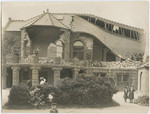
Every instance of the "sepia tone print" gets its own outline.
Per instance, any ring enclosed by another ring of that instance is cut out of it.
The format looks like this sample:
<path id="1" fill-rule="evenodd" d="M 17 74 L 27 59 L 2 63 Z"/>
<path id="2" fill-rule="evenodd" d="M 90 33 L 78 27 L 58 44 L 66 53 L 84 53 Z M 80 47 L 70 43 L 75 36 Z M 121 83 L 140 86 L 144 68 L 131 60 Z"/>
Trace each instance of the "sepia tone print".
<path id="1" fill-rule="evenodd" d="M 147 7 L 148 2 L 135 1 L 133 2 L 104 2 L 100 1 L 94 2 L 81 2 L 30 2 L 26 3 L 14 2 L 15 3 L 8 2 L 2 3 L 2 23 L 3 27 L 2 36 L 2 112 L 8 112 L 19 113 L 23 112 L 30 113 L 109 113 L 148 113 L 149 105 L 149 68 L 148 37 L 148 13 L 143 14 L 145 16 L 143 20 L 140 20 L 141 27 L 137 26 L 135 22 L 134 26 L 129 24 L 134 22 L 130 16 L 127 14 L 125 23 L 115 21 L 113 17 L 120 17 L 115 14 L 109 14 L 106 10 L 106 15 L 112 17 L 112 20 L 104 18 L 97 13 L 97 11 L 101 12 L 103 8 L 94 8 L 98 6 L 108 7 L 109 11 L 115 7 L 112 5 L 133 6 L 131 13 L 133 16 L 139 6 L 146 8 L 139 12 L 140 16 L 142 11 L 148 12 Z M 20 9 L 19 13 L 12 15 L 12 11 L 16 11 Z M 93 9 L 92 13 L 82 9 Z M 72 5 L 74 4 L 79 4 L 78 8 Z M 20 19 L 13 19 L 14 15 Z M 28 8 L 33 10 L 29 13 Z M 9 17 L 7 23 L 6 21 L 6 17 Z M 64 6 L 67 10 L 63 10 Z M 70 5 L 72 9 L 70 12 Z M 139 17 L 136 13 L 135 16 Z M 55 3 L 55 8 L 53 9 Z M 121 7 L 119 7 L 121 12 Z"/>

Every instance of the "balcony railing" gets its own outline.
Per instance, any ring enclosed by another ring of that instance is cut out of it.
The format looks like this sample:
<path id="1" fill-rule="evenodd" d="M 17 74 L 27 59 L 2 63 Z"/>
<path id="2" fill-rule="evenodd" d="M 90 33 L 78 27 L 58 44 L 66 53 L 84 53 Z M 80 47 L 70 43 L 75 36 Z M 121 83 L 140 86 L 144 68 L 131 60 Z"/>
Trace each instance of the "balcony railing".
<path id="1" fill-rule="evenodd" d="M 62 58 L 57 57 L 49 61 L 48 62 L 47 57 L 39 57 L 37 60 L 36 58 L 37 62 L 35 62 L 34 58 L 31 56 L 29 56 L 23 60 L 22 63 L 32 63 L 47 64 L 55 64 L 68 65 L 68 66 L 70 65 L 82 67 L 98 67 L 113 68 L 137 68 L 139 66 L 140 62 L 134 61 L 129 61 L 117 62 L 119 61 L 115 62 L 108 62 L 92 61 L 80 60 L 76 58 L 69 62 L 64 61 Z"/>
<path id="2" fill-rule="evenodd" d="M 117 68 L 137 68 L 139 66 L 140 62 L 132 62 L 128 61 L 124 61 L 122 62 L 101 62 L 103 67 Z"/>

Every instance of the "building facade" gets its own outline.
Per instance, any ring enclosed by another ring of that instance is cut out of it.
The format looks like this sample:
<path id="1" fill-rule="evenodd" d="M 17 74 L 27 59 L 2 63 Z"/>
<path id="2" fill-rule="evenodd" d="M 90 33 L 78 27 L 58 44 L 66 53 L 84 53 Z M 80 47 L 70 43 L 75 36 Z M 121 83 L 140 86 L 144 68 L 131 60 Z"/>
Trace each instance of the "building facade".
<path id="1" fill-rule="evenodd" d="M 139 67 L 138 68 L 138 91 L 141 95 L 142 97 L 142 95 L 149 96 L 149 62 L 148 62 L 144 64 Z"/>
<path id="2" fill-rule="evenodd" d="M 11 50 L 6 51 L 3 58 L 3 88 L 9 88 L 13 85 L 24 82 L 28 80 L 32 80 L 32 85 L 38 85 L 40 77 L 45 77 L 48 83 L 52 84 L 56 84 L 58 80 L 62 78 L 67 77 L 73 78 L 75 76 L 79 76 L 83 75 L 90 76 L 100 76 L 111 82 L 115 86 L 121 91 L 125 86 L 130 85 L 134 85 L 137 90 L 138 74 L 137 68 L 140 62 L 128 60 L 135 54 L 140 54 L 144 53 L 145 49 L 145 35 L 143 30 L 141 29 L 125 25 L 91 15 L 83 14 L 61 14 L 51 13 L 48 11 L 37 16 L 27 20 L 13 20 L 10 18 L 5 28 L 4 32 L 4 36 L 3 40 L 8 39 L 16 39 L 13 46 L 11 42 L 14 51 L 11 53 L 6 53 Z"/>

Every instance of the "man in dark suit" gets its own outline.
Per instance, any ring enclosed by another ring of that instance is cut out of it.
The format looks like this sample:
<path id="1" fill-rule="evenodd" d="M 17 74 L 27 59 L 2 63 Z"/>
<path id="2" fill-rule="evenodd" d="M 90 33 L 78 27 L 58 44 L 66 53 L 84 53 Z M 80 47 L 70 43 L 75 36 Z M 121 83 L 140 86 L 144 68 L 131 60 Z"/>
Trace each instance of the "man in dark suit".
<path id="1" fill-rule="evenodd" d="M 132 103 L 134 98 L 134 93 L 135 91 L 132 85 L 129 90 L 129 95 L 130 103 Z"/>
<path id="2" fill-rule="evenodd" d="M 125 103 L 128 97 L 128 87 L 125 87 L 124 92 L 124 96 L 123 96 Z"/>

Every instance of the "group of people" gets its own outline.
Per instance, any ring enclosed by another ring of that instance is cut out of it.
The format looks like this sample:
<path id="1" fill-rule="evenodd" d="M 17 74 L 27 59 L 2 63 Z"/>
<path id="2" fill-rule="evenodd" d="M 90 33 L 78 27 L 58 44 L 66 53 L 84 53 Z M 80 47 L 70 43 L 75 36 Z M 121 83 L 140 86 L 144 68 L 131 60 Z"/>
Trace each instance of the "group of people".
<path id="1" fill-rule="evenodd" d="M 134 93 L 135 91 L 133 86 L 128 86 L 130 87 L 126 86 L 124 90 L 124 96 L 123 96 L 126 103 L 128 98 L 129 100 L 130 98 L 130 103 L 132 103 L 134 99 Z"/>

